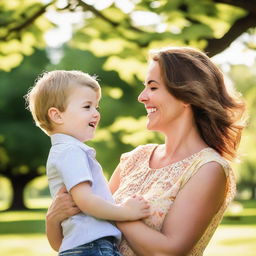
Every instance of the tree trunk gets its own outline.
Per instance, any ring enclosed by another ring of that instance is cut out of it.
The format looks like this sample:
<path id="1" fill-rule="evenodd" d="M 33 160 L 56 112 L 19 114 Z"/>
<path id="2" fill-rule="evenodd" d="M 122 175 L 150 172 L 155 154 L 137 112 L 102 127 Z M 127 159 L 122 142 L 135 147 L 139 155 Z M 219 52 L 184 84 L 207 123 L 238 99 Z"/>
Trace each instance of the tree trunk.
<path id="1" fill-rule="evenodd" d="M 24 189 L 28 182 L 35 178 L 29 175 L 18 175 L 16 176 L 8 177 L 10 180 L 12 184 L 13 193 L 13 197 L 12 202 L 9 209 L 12 210 L 20 210 L 25 209 L 27 208 L 25 204 L 24 197 Z"/>
<path id="2" fill-rule="evenodd" d="M 255 201 L 256 197 L 256 186 L 253 184 L 251 188 L 252 190 L 252 195 L 251 199 L 254 199 Z"/>

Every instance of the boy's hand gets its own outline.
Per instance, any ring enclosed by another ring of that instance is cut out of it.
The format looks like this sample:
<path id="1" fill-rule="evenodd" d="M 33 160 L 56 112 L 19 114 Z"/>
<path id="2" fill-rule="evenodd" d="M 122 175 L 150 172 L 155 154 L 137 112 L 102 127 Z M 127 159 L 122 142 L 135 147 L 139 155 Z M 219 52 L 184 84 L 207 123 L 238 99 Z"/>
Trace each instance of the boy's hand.
<path id="1" fill-rule="evenodd" d="M 121 206 L 122 207 L 124 208 L 124 212 L 126 213 L 128 221 L 129 220 L 136 220 L 140 219 L 145 218 L 151 215 L 150 205 L 149 204 L 142 196 L 134 195 L 133 196 L 124 201 Z"/>

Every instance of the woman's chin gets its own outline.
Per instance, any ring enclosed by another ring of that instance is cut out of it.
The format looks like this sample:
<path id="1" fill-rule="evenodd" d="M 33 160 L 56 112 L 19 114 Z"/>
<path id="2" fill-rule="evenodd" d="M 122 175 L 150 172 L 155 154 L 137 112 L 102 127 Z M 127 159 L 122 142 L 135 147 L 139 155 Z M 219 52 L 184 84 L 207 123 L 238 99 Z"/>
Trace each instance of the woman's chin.
<path id="1" fill-rule="evenodd" d="M 157 131 L 156 126 L 156 125 L 151 124 L 153 123 L 147 123 L 147 129 L 151 131 Z"/>

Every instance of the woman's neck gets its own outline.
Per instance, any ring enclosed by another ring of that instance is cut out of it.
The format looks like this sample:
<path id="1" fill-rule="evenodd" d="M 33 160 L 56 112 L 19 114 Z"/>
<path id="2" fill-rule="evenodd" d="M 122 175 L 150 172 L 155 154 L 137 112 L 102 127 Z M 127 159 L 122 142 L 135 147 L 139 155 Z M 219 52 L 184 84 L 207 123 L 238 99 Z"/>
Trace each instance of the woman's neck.
<path id="1" fill-rule="evenodd" d="M 166 136 L 164 145 L 157 146 L 150 157 L 149 166 L 156 169 L 178 162 L 198 152 L 207 147 L 207 145 L 201 138 L 195 128 L 186 129 L 186 135 L 180 130 L 173 133 L 170 132 L 169 136 Z"/>
<path id="2" fill-rule="evenodd" d="M 184 158 L 197 152 L 208 146 L 203 140 L 200 135 L 196 125 L 195 123 L 190 121 L 188 122 L 183 121 L 185 122 L 179 124 L 178 127 L 173 126 L 173 128 L 168 130 L 168 131 L 165 135 L 165 145 L 164 152 L 162 152 L 164 155 L 166 157 L 175 159 Z"/>

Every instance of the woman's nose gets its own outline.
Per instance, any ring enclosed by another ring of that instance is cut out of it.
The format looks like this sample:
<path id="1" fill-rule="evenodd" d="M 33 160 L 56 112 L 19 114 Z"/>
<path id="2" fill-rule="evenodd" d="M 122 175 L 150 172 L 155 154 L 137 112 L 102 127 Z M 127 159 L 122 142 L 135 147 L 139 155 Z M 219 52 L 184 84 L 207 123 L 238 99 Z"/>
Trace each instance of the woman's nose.
<path id="1" fill-rule="evenodd" d="M 138 101 L 142 103 L 143 103 L 148 100 L 148 97 L 145 89 L 139 94 L 138 99 Z"/>

